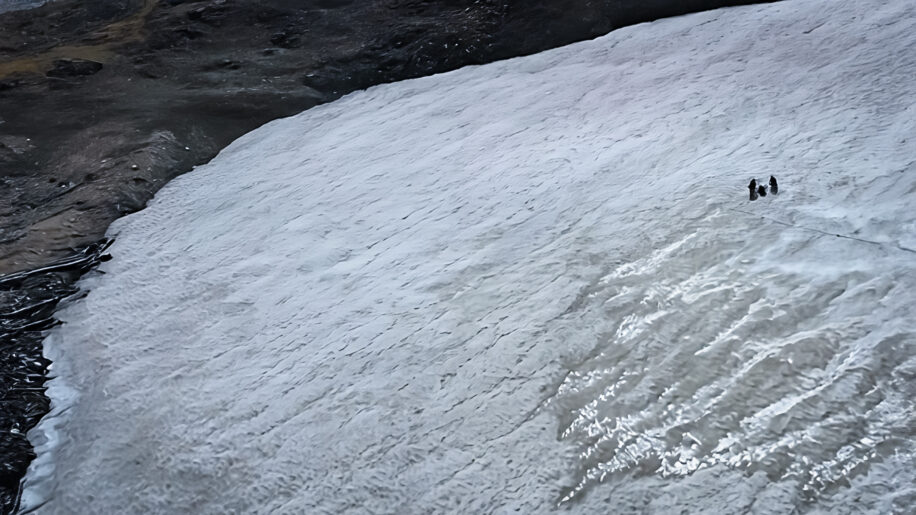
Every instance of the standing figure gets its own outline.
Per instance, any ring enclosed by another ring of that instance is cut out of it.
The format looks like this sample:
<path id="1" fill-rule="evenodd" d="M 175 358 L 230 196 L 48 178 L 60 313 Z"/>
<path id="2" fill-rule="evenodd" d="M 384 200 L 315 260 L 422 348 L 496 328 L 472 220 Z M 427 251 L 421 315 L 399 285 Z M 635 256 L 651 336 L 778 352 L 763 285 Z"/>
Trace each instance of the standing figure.
<path id="1" fill-rule="evenodd" d="M 778 185 L 777 181 L 775 177 L 771 175 L 770 180 L 769 178 L 770 191 L 774 194 L 778 194 Z"/>
<path id="2" fill-rule="evenodd" d="M 756 179 L 752 179 L 749 184 L 748 187 L 750 193 L 749 200 L 752 201 L 756 200 L 758 198 L 757 187 L 757 183 Z"/>

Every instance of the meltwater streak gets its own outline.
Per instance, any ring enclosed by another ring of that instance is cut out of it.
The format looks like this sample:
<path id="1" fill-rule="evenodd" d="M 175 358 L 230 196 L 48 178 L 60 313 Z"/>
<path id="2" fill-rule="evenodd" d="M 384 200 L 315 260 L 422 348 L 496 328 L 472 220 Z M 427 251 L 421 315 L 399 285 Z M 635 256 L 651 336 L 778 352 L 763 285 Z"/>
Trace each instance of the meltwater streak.
<path id="1" fill-rule="evenodd" d="M 916 392 L 913 381 L 916 329 L 907 314 L 916 284 L 916 266 L 900 267 L 903 251 L 893 248 L 875 253 L 869 246 L 773 224 L 758 224 L 756 215 L 737 218 L 727 210 L 714 209 L 702 219 L 674 231 L 679 236 L 654 253 L 611 270 L 591 286 L 567 322 L 573 325 L 599 320 L 595 342 L 564 378 L 555 401 L 562 415 L 560 438 L 575 443 L 579 456 L 578 482 L 560 500 L 568 503 L 602 482 L 619 485 L 618 492 L 631 487 L 632 476 L 685 477 L 705 468 L 721 467 L 766 476 L 768 482 L 798 488 L 803 502 L 826 498 L 866 476 L 872 464 L 915 455 L 912 399 Z M 912 498 L 913 490 L 904 488 L 884 499 L 884 510 L 903 509 Z M 914 479 L 912 471 L 899 471 L 893 480 L 903 485 Z M 869 485 L 879 493 L 893 484 Z M 776 201 L 792 202 L 791 194 Z M 754 498 L 744 499 L 749 509 Z"/>

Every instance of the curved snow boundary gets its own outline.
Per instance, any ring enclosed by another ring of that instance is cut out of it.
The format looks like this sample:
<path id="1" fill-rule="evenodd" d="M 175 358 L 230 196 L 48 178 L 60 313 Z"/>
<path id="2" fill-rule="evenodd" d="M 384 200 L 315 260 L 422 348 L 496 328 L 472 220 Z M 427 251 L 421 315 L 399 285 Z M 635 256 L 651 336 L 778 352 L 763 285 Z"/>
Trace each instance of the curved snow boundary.
<path id="1" fill-rule="evenodd" d="M 797 1 L 701 13 L 617 31 L 603 38 L 532 56 L 371 89 L 267 125 L 239 139 L 208 164 L 167 184 L 145 210 L 114 223 L 114 259 L 82 284 L 91 295 L 59 314 L 66 324 L 47 341 L 59 377 L 50 383 L 56 411 L 31 436 L 49 435 L 29 481 L 26 503 L 50 512 L 338 513 L 343 512 L 546 512 L 568 498 L 590 511 L 611 505 L 625 511 L 787 512 L 799 506 L 886 512 L 906 507 L 913 494 L 912 390 L 904 379 L 913 371 L 913 258 L 898 247 L 913 248 L 914 155 L 905 141 L 914 139 L 915 12 L 911 2 Z M 743 193 L 748 179 L 772 174 L 784 185 L 780 196 L 748 205 Z M 864 235 L 878 246 L 791 229 L 796 226 L 849 236 Z"/>
<path id="2" fill-rule="evenodd" d="M 30 9 L 38 7 L 53 0 L 4 0 L 0 2 L 0 14 L 7 12 Z"/>

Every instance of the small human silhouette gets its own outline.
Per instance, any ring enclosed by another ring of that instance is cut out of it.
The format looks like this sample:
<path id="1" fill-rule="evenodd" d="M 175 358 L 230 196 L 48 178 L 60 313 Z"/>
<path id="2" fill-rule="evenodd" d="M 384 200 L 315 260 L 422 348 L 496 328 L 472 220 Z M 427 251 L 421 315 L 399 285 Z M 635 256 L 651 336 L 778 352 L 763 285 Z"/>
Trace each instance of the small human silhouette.
<path id="1" fill-rule="evenodd" d="M 779 193 L 778 192 L 778 185 L 777 181 L 775 177 L 771 175 L 769 180 L 770 190 L 774 195 Z"/>
<path id="2" fill-rule="evenodd" d="M 760 197 L 765 197 L 767 194 L 767 188 L 766 186 L 761 184 L 762 185 L 758 185 L 757 192 Z"/>
<path id="3" fill-rule="evenodd" d="M 749 184 L 748 187 L 750 193 L 749 200 L 752 201 L 756 200 L 758 197 L 757 187 L 757 183 L 756 179 L 752 179 Z"/>

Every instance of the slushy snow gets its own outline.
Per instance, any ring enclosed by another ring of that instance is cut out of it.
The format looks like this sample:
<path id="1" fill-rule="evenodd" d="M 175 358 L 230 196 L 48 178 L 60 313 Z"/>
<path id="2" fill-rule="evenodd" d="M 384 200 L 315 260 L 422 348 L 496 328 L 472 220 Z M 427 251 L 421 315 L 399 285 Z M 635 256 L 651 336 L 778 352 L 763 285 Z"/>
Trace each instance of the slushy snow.
<path id="1" fill-rule="evenodd" d="M 59 313 L 64 323 L 45 343 L 58 375 L 50 384 L 54 410 L 30 436 L 40 452 L 26 482 L 25 504 L 43 513 L 542 513 L 568 508 L 581 513 L 904 513 L 916 503 L 916 208 L 916 4 L 908 0 L 793 1 L 695 14 L 622 29 L 601 38 L 532 56 L 376 87 L 264 126 L 234 142 L 210 163 L 174 180 L 143 210 L 112 225 L 114 259 L 81 283 L 91 293 Z M 748 202 L 747 183 L 774 175 L 780 180 L 780 194 Z"/>

